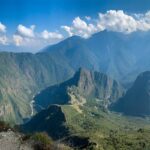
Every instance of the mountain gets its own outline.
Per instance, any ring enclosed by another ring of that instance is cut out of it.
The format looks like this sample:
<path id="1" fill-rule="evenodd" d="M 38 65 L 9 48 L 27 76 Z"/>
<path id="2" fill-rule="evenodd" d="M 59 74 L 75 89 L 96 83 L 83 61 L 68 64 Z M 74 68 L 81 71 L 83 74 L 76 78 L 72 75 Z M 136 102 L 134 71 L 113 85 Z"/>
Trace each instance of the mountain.
<path id="1" fill-rule="evenodd" d="M 149 38 L 148 38 L 150 34 L 149 32 L 145 33 L 146 32 L 138 32 L 130 34 L 117 33 L 118 32 L 116 32 L 105 31 L 94 34 L 91 38 L 87 39 L 84 39 L 80 37 L 76 36 L 72 37 L 61 42 L 55 45 L 47 47 L 42 51 L 47 52 L 61 60 L 62 59 L 69 63 L 72 68 L 77 69 L 80 67 L 85 67 L 90 69 L 97 70 L 103 72 L 107 74 L 113 78 L 118 80 L 122 83 L 126 85 L 134 81 L 134 80 L 139 73 L 146 70 L 150 64 L 148 62 L 149 49 L 150 45 Z M 145 57 L 145 59 L 141 58 Z"/>
<path id="2" fill-rule="evenodd" d="M 70 125 L 69 125 L 71 121 L 70 117 L 76 116 L 80 116 L 82 121 L 83 117 L 88 125 L 88 121 L 85 116 L 99 116 L 100 113 L 107 109 L 107 106 L 116 101 L 120 97 L 121 97 L 124 91 L 121 85 L 116 81 L 112 79 L 106 75 L 95 71 L 91 71 L 83 68 L 80 68 L 74 75 L 73 77 L 66 81 L 49 87 L 37 94 L 34 99 L 34 105 L 35 109 L 39 112 L 34 116 L 25 124 L 21 126 L 22 130 L 28 132 L 46 132 L 55 140 L 62 139 L 66 142 L 74 145 L 89 145 L 89 141 L 87 136 L 78 135 L 74 135 L 74 132 L 71 130 L 78 130 L 78 128 L 72 129 Z M 98 114 L 91 111 L 96 108 L 97 111 L 100 111 Z"/>
<path id="3" fill-rule="evenodd" d="M 48 133 L 49 133 L 49 135 L 55 139 L 62 138 L 64 135 L 67 136 L 69 131 L 68 130 L 64 125 L 64 124 L 66 121 L 66 119 L 64 113 L 62 111 L 61 107 L 56 105 L 52 105 L 47 108 L 48 109 L 43 110 L 39 113 L 33 117 L 33 118 L 30 122 L 30 123 L 25 124 L 24 129 L 25 127 L 28 131 L 29 132 L 36 131 L 40 132 L 44 131 Z M 36 127 L 35 125 L 36 123 Z"/>
<path id="4" fill-rule="evenodd" d="M 102 73 L 87 70 L 87 69 L 80 68 L 75 74 L 72 78 L 62 83 L 57 85 L 51 86 L 42 91 L 37 95 L 34 97 L 36 107 L 39 108 L 47 108 L 48 105 L 53 104 L 72 104 L 79 112 L 81 111 L 79 107 L 82 106 L 89 101 L 94 101 L 94 100 L 98 101 L 107 107 L 110 103 L 115 102 L 118 98 L 122 96 L 124 90 L 123 89 L 118 82 L 112 79 L 106 75 Z"/>
<path id="5" fill-rule="evenodd" d="M 80 67 L 84 67 L 89 69 L 93 69 L 95 70 L 99 69 L 98 63 L 98 59 L 89 48 L 86 40 L 78 36 L 73 36 L 55 45 L 49 46 L 43 49 L 43 52 L 47 53 L 47 52 L 51 54 L 53 57 L 57 58 L 62 59 L 69 64 L 72 68 L 76 70 Z"/>
<path id="6" fill-rule="evenodd" d="M 1 53 L 0 54 L 0 117 L 6 121 L 8 121 L 12 123 L 19 123 L 23 121 L 23 119 L 31 117 L 32 113 L 31 101 L 32 101 L 34 95 L 41 90 L 50 85 L 58 83 L 65 80 L 70 77 L 73 73 L 73 71 L 68 65 L 61 61 L 62 60 L 57 61 L 51 56 L 47 54 L 43 53 L 39 54 L 23 53 L 9 53 L 3 52 Z"/>
<path id="7" fill-rule="evenodd" d="M 104 31 L 95 34 L 88 39 L 84 39 L 80 37 L 76 36 L 71 37 L 55 45 L 48 46 L 40 52 L 35 54 L 27 53 L 22 53 L 0 52 L 0 118 L 10 122 L 16 123 L 20 123 L 29 118 L 33 115 L 33 111 L 32 102 L 34 96 L 39 92 L 47 87 L 67 80 L 81 67 L 100 72 L 104 73 L 118 81 L 126 88 L 130 87 L 138 74 L 146 70 L 150 69 L 149 57 L 150 53 L 149 49 L 150 45 L 149 43 L 150 32 L 137 32 L 130 34 L 117 33 L 117 32 Z"/>
<path id="8" fill-rule="evenodd" d="M 80 67 L 84 67 L 90 69 L 96 70 L 107 74 L 113 78 L 119 81 L 126 86 L 130 85 L 135 79 L 138 74 L 150 68 L 149 59 L 148 57 L 150 52 L 149 51 L 150 44 L 149 43 L 150 32 L 137 32 L 129 34 L 126 34 L 108 31 L 104 31 L 97 33 L 92 36 L 88 39 L 84 39 L 78 36 L 74 36 L 63 41 L 55 45 L 49 46 L 42 50 L 45 52 L 47 52 L 56 57 L 65 60 L 70 66 L 76 70 Z"/>
<path id="9" fill-rule="evenodd" d="M 55 143 L 61 142 L 66 144 L 74 149 L 108 149 L 116 150 L 126 149 L 124 150 L 140 149 L 145 150 L 150 148 L 150 140 L 146 140 L 150 138 L 150 134 L 149 126 L 150 120 L 148 119 L 133 117 L 127 117 L 111 111 L 106 111 L 106 109 L 103 109 L 107 104 L 115 102 L 116 99 L 122 95 L 122 89 L 116 81 L 111 79 L 102 73 L 91 71 L 81 68 L 75 73 L 74 77 L 58 85 L 55 85 L 50 87 L 38 94 L 35 98 L 35 104 L 39 106 L 40 105 L 43 109 L 29 120 L 28 122 L 21 126 L 22 131 L 26 133 L 45 132 L 55 141 Z"/>
<path id="10" fill-rule="evenodd" d="M 113 110 L 121 112 L 127 115 L 140 116 L 145 116 L 150 115 L 150 71 L 146 71 L 146 72 L 141 73 L 137 78 L 133 85 L 119 101 L 113 106 Z"/>

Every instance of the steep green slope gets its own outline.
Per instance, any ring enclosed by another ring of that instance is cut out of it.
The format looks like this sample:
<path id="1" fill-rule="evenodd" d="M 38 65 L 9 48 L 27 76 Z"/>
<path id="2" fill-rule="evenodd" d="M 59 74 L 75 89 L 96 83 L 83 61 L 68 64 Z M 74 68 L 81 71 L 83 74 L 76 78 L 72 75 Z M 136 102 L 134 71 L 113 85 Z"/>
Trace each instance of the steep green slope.
<path id="1" fill-rule="evenodd" d="M 0 53 L 0 118 L 4 116 L 5 120 L 14 121 L 18 123 L 22 122 L 23 118 L 31 116 L 32 112 L 31 105 L 32 107 L 31 101 L 34 95 L 41 90 L 51 85 L 62 82 L 72 76 L 75 71 L 80 67 L 89 68 L 87 69 L 96 70 L 107 74 L 121 83 L 127 87 L 129 87 L 134 80 L 137 74 L 150 68 L 149 57 L 150 53 L 149 48 L 150 46 L 149 41 L 150 33 L 140 32 L 124 35 L 126 34 L 105 31 L 93 35 L 90 39 L 85 39 L 75 36 L 67 39 L 55 45 L 46 47 L 42 52 L 36 54 L 24 53 Z"/>
<path id="2" fill-rule="evenodd" d="M 150 115 L 150 71 L 146 71 L 146 72 L 140 74 L 137 78 L 133 85 L 121 99 L 113 106 L 113 110 L 121 112 L 128 115 L 145 116 Z"/>
<path id="3" fill-rule="evenodd" d="M 46 109 L 37 114 L 26 124 L 22 126 L 23 130 L 30 133 L 37 132 L 47 132 L 54 140 L 62 142 L 66 142 L 68 145 L 78 149 L 82 149 L 83 145 L 85 149 L 101 150 L 134 150 L 146 150 L 150 148 L 150 142 L 149 138 L 150 128 L 150 121 L 147 117 L 147 119 L 132 117 L 125 117 L 115 113 L 103 111 L 103 109 L 98 105 L 96 101 L 92 101 L 92 104 L 87 104 L 82 107 L 82 113 L 78 112 L 75 108 L 70 105 L 51 105 Z"/>
<path id="4" fill-rule="evenodd" d="M 69 134 L 68 129 L 64 124 L 65 124 L 66 120 L 64 113 L 62 111 L 61 107 L 56 105 L 52 105 L 47 108 L 48 109 L 43 110 L 37 115 L 34 116 L 32 120 L 31 120 L 29 124 L 27 123 L 24 128 L 28 130 L 28 132 L 36 131 L 41 132 L 45 131 L 50 134 L 49 135 L 55 139 L 61 138 L 65 135 L 66 136 Z M 35 125 L 36 123 L 36 127 Z"/>
<path id="5" fill-rule="evenodd" d="M 58 85 L 55 85 L 50 87 L 38 94 L 35 98 L 36 105 L 41 106 L 45 109 L 36 114 L 29 122 L 21 126 L 24 131 L 29 132 L 47 132 L 54 140 L 64 142 L 73 147 L 74 148 L 81 149 L 86 148 L 84 149 L 103 150 L 140 150 L 148 150 L 150 147 L 149 132 L 150 134 L 150 118 L 127 117 L 117 113 L 111 112 L 106 109 L 106 104 L 113 103 L 119 97 L 123 94 L 123 91 L 119 84 L 114 80 L 111 79 L 104 74 L 97 72 L 95 72 L 80 68 L 75 74 L 72 78 Z M 149 71 L 139 76 L 145 81 L 144 84 L 147 83 L 147 79 L 149 79 Z M 143 79 L 143 76 L 146 76 L 146 79 Z M 50 104 L 49 108 L 47 106 Z"/>
<path id="6" fill-rule="evenodd" d="M 123 89 L 119 84 L 118 82 L 110 78 L 106 75 L 102 73 L 91 71 L 84 69 L 80 68 L 75 74 L 72 78 L 58 85 L 55 85 L 47 88 L 39 93 L 35 98 L 35 104 L 37 108 L 42 107 L 46 108 L 49 104 L 66 104 L 70 103 L 74 107 L 80 112 L 80 108 L 78 107 L 82 106 L 89 101 L 93 99 L 93 101 L 95 100 L 106 107 L 111 103 L 115 101 L 120 97 L 122 96 L 124 90 Z"/>
<path id="7" fill-rule="evenodd" d="M 12 122 L 19 123 L 23 121 L 23 119 L 30 117 L 32 112 L 30 103 L 36 93 L 42 89 L 50 85 L 63 81 L 72 75 L 73 71 L 69 66 L 60 60 L 59 59 L 59 63 L 52 57 L 50 55 L 46 54 L 41 54 L 19 53 L 0 53 L 0 108 L 0 117 L 7 121 Z"/>

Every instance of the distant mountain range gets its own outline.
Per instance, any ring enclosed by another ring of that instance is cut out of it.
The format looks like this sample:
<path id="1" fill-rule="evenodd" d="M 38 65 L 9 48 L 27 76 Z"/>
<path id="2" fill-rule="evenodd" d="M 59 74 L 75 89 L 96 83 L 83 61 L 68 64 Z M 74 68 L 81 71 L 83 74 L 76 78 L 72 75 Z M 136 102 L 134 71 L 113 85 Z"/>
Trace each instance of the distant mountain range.
<path id="1" fill-rule="evenodd" d="M 46 47 L 43 51 L 49 53 L 57 58 L 62 59 L 66 62 L 73 68 L 76 70 L 80 67 L 83 67 L 99 71 L 107 74 L 113 78 L 120 81 L 123 84 L 127 86 L 134 81 L 138 74 L 142 72 L 150 69 L 149 57 L 148 57 L 150 53 L 149 49 L 150 45 L 149 39 L 150 35 L 150 32 L 137 32 L 130 34 L 117 33 L 117 32 L 104 31 L 94 34 L 90 39 L 84 39 L 78 36 L 74 36 L 59 43 L 55 45 Z"/>
<path id="2" fill-rule="evenodd" d="M 52 85 L 63 82 L 72 77 L 75 72 L 81 67 L 86 68 L 91 70 L 95 70 L 108 75 L 122 84 L 126 88 L 130 87 L 138 74 L 142 72 L 150 69 L 150 60 L 149 62 L 150 51 L 149 50 L 150 44 L 149 40 L 150 34 L 149 32 L 138 32 L 130 34 L 125 34 L 113 32 L 104 31 L 94 35 L 88 39 L 84 39 L 78 36 L 74 36 L 63 41 L 55 45 L 49 46 L 45 48 L 40 52 L 36 54 L 27 53 L 23 53 L 1 52 L 0 55 L 0 117 L 7 121 L 15 123 L 19 123 L 23 122 L 25 118 L 30 118 L 32 113 L 32 109 L 30 103 L 35 95 L 42 90 Z"/>

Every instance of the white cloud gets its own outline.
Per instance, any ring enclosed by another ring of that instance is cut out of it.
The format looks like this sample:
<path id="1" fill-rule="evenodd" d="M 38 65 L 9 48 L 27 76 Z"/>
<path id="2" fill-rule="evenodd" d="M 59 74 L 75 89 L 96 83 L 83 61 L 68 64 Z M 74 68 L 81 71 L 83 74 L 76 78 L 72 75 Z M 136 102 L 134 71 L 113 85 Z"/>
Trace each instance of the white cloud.
<path id="1" fill-rule="evenodd" d="M 5 36 L 0 36 L 0 44 L 4 45 L 8 45 L 8 38 L 4 35 Z"/>
<path id="2" fill-rule="evenodd" d="M 7 36 L 5 34 L 6 30 L 6 26 L 0 22 L 0 44 L 4 45 L 8 45 L 9 44 Z"/>
<path id="3" fill-rule="evenodd" d="M 45 29 L 42 33 L 36 32 L 32 32 L 30 31 L 34 31 L 34 27 L 33 26 L 27 29 L 26 27 L 22 26 L 18 26 L 17 31 L 13 36 L 13 44 L 19 47 L 19 46 L 29 48 L 27 49 L 32 49 L 33 52 L 33 49 L 36 50 L 40 49 L 49 44 L 53 44 L 61 40 L 62 38 L 63 40 L 63 35 L 58 32 L 49 32 L 46 30 Z"/>
<path id="4" fill-rule="evenodd" d="M 39 43 L 38 39 L 39 39 L 37 35 L 36 35 L 34 31 L 35 27 L 35 25 L 31 25 L 29 28 L 23 25 L 19 24 L 17 28 L 16 32 L 13 36 L 13 43 L 17 46 L 23 46 L 30 47 L 38 45 Z M 36 43 L 38 44 L 35 44 Z"/>
<path id="5" fill-rule="evenodd" d="M 73 32 L 78 35 L 83 36 L 81 37 L 87 38 L 97 30 L 93 24 L 88 24 L 83 20 L 79 18 L 81 17 L 76 17 L 73 21 Z"/>
<path id="6" fill-rule="evenodd" d="M 105 14 L 99 13 L 99 17 L 97 27 L 99 27 L 102 29 L 100 30 L 105 29 L 111 31 L 127 33 L 128 34 L 139 30 L 143 31 L 147 31 L 150 30 L 150 11 L 149 11 L 144 14 L 134 14 L 130 15 L 126 14 L 121 10 L 116 11 L 114 10 L 109 10 L 111 11 L 107 11 Z"/>
<path id="7" fill-rule="evenodd" d="M 25 37 L 32 38 L 36 35 L 34 33 L 35 25 L 31 25 L 30 28 L 24 26 L 20 24 L 19 26 L 18 24 L 17 30 L 17 34 L 18 34 Z"/>
<path id="8" fill-rule="evenodd" d="M 137 19 L 138 29 L 143 31 L 147 31 L 150 30 L 150 11 L 149 11 L 144 14 L 137 14 L 135 15 Z"/>
<path id="9" fill-rule="evenodd" d="M 6 31 L 6 26 L 0 22 L 0 32 L 1 32 L 5 33 Z"/>
<path id="10" fill-rule="evenodd" d="M 88 26 L 86 22 L 80 19 L 80 17 L 76 17 L 73 21 L 73 26 L 77 29 L 84 29 L 82 30 L 87 29 Z"/>
<path id="11" fill-rule="evenodd" d="M 63 35 L 59 33 L 55 32 L 49 32 L 46 30 L 45 30 L 41 33 L 41 37 L 46 40 L 58 40 L 63 39 Z"/>
<path id="12" fill-rule="evenodd" d="M 150 29 L 150 11 L 147 12 L 142 14 L 128 14 L 126 13 L 122 10 L 110 10 L 105 13 L 99 13 L 97 18 L 92 18 L 88 16 L 85 16 L 83 20 L 79 17 L 77 17 L 71 22 L 73 23 L 69 26 L 67 25 L 61 26 L 61 29 L 67 33 L 67 37 L 70 36 L 76 35 L 80 36 L 84 38 L 89 38 L 92 34 L 105 30 L 117 32 L 121 32 L 127 34 L 138 31 L 149 31 Z M 33 47 L 38 49 L 43 47 L 49 44 L 53 44 L 58 42 L 63 39 L 65 35 L 61 34 L 62 33 L 58 31 L 56 32 L 52 32 L 47 30 L 43 30 L 43 32 L 35 32 L 35 25 L 33 25 L 29 27 L 27 27 L 23 25 L 18 25 L 17 29 L 14 35 L 13 34 L 13 39 L 8 39 L 5 33 L 6 31 L 6 26 L 4 25 L 0 22 L 0 44 L 4 44 L 4 45 L 8 44 L 8 41 L 12 43 L 12 41 L 17 46 Z"/>
<path id="13" fill-rule="evenodd" d="M 13 37 L 13 44 L 19 47 L 23 47 L 24 48 L 25 46 L 26 50 L 26 51 L 30 51 L 35 52 L 44 47 L 45 45 L 45 43 L 39 38 L 32 38 L 24 37 L 20 35 L 14 34 Z"/>
<path id="14" fill-rule="evenodd" d="M 61 28 L 65 30 L 69 35 L 69 36 L 73 36 L 72 29 L 71 27 L 67 26 L 61 26 Z"/>
<path id="15" fill-rule="evenodd" d="M 16 46 L 21 46 L 23 42 L 23 37 L 19 35 L 13 35 L 13 40 Z"/>
<path id="16" fill-rule="evenodd" d="M 85 19 L 88 21 L 92 20 L 91 19 L 91 17 L 89 16 L 85 16 Z"/>
<path id="17" fill-rule="evenodd" d="M 71 27 L 67 26 L 62 26 L 63 29 L 67 32 L 69 36 L 76 35 L 78 35 L 82 37 L 87 38 L 97 30 L 95 26 L 94 25 L 90 23 L 91 24 L 88 24 L 83 20 L 79 17 L 77 17 L 73 20 L 72 25 Z"/>
<path id="18" fill-rule="evenodd" d="M 61 26 L 61 28 L 65 30 L 68 34 L 68 36 L 78 35 L 82 37 L 87 38 L 91 36 L 92 34 L 105 30 L 117 32 L 121 32 L 127 34 L 129 34 L 133 32 L 141 30 L 142 31 L 146 31 L 150 30 L 150 11 L 149 11 L 144 14 L 130 14 L 130 15 L 126 13 L 122 10 L 110 10 L 105 13 L 99 13 L 99 15 L 97 19 L 93 19 L 97 21 L 94 23 L 92 18 L 87 16 L 85 16 L 85 18 L 88 22 L 88 23 L 80 18 L 81 17 L 76 17 L 73 21 L 71 26 Z M 91 22 L 93 23 L 90 23 Z"/>
<path id="19" fill-rule="evenodd" d="M 129 33 L 133 32 L 137 30 L 137 22 L 133 17 L 126 14 L 121 10 L 118 11 L 112 10 L 108 11 L 105 14 L 99 13 L 99 18 L 97 26 L 99 26 L 103 28 L 104 29 L 106 29 L 112 31 L 120 32 Z"/>

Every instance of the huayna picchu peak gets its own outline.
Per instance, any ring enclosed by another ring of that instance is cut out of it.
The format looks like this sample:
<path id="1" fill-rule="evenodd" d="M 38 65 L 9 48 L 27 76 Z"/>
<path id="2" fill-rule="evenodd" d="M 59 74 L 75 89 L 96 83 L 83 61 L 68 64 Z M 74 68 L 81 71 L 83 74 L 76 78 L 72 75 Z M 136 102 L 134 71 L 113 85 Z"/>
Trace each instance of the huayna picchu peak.
<path id="1" fill-rule="evenodd" d="M 62 83 L 52 86 L 49 87 L 42 91 L 37 95 L 35 97 L 35 104 L 37 108 L 45 108 L 49 105 L 52 104 L 65 104 L 69 103 L 70 104 L 79 106 L 84 104 L 89 100 L 94 101 L 94 100 L 105 103 L 106 108 L 109 104 L 110 104 L 118 100 L 122 95 L 124 91 L 121 85 L 116 81 L 112 79 L 105 74 L 99 72 L 93 71 L 88 70 L 83 68 L 80 68 L 74 75 L 72 78 Z"/>

